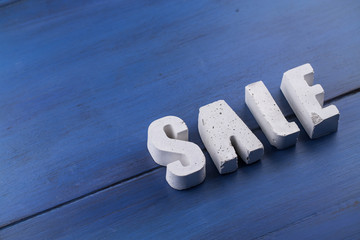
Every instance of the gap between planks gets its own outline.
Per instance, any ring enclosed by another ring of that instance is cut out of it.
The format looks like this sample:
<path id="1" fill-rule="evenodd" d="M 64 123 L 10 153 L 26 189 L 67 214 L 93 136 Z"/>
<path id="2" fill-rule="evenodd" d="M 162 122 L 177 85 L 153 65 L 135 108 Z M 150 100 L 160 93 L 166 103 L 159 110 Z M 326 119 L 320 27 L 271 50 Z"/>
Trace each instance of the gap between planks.
<path id="1" fill-rule="evenodd" d="M 143 177 L 163 167 L 161 166 L 157 166 L 150 169 L 139 173 L 135 175 L 121 180 L 108 185 L 77 197 L 54 206 L 38 212 L 25 217 L 21 218 L 3 226 L 0 226 L 0 231 L 7 228 L 11 227 L 19 223 L 26 221 L 30 219 L 41 215 L 64 206 L 78 201 L 91 196 L 95 194 L 101 193 L 103 191 L 116 187 L 121 184 L 127 183 L 135 180 L 141 177 Z M 339 95 L 329 99 L 324 102 L 324 105 L 352 95 L 356 94 L 360 92 L 360 88 L 355 89 Z M 295 114 L 289 114 L 285 116 L 287 119 L 291 119 L 295 118 Z M 253 131 L 260 130 L 260 127 L 256 127 L 251 129 Z M 200 149 L 204 152 L 207 151 L 204 146 Z"/>

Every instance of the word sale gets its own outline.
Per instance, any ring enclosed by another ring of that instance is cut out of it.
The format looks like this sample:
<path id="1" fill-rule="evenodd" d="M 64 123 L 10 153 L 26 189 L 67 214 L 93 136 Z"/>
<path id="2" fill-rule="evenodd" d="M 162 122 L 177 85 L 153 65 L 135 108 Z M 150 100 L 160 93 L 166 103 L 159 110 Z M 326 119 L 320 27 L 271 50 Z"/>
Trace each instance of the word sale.
<path id="1" fill-rule="evenodd" d="M 238 169 L 238 157 L 248 164 L 258 161 L 264 153 L 263 145 L 236 113 L 231 108 L 224 100 L 219 100 L 199 108 L 198 129 L 202 140 L 220 174 L 226 174 Z M 147 147 L 154 161 L 159 164 L 166 167 L 166 179 L 169 185 L 175 189 L 180 190 L 192 187 L 204 181 L 206 175 L 205 168 L 206 161 L 203 153 L 197 145 L 188 141 L 188 129 L 184 121 L 174 116 L 166 116 L 151 123 L 148 129 Z M 313 85 L 314 71 L 310 64 L 305 64 L 284 72 L 280 88 L 287 101 L 307 133 L 311 139 L 320 137 L 336 131 L 338 126 L 339 114 L 337 107 L 333 105 L 323 108 L 324 98 L 324 91 L 320 84 Z M 245 90 L 245 102 L 270 143 L 279 150 L 296 144 L 300 130 L 295 122 L 288 122 L 262 81 L 246 85 Z"/>

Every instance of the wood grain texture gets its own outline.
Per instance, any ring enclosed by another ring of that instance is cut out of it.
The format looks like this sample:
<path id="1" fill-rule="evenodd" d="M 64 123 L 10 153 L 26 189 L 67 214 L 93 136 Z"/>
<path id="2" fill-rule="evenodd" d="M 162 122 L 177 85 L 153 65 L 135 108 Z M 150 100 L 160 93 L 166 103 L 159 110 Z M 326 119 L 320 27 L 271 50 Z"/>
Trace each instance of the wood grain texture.
<path id="1" fill-rule="evenodd" d="M 264 135 L 259 131 L 255 132 L 265 144 L 266 154 L 260 162 L 241 167 L 236 173 L 220 176 L 207 154 L 208 176 L 204 183 L 187 191 L 176 191 L 169 187 L 165 180 L 165 168 L 159 169 L 127 182 L 10 227 L 0 232 L 0 238 L 5 239 L 159 239 L 167 238 L 178 239 L 270 239 L 274 237 L 278 239 L 324 239 L 328 237 L 334 239 L 357 239 L 360 235 L 360 180 L 359 176 L 360 156 L 358 149 L 360 142 L 360 110 L 353 107 L 360 102 L 360 93 L 335 102 L 341 113 L 341 117 L 338 132 L 315 140 L 310 140 L 302 128 L 299 142 L 296 146 L 282 151 L 274 150 L 264 139 Z"/>
<path id="2" fill-rule="evenodd" d="M 114 1 L 9 1 L 0 8 L 0 51 L 1 55 L 0 74 L 0 145 L 2 152 L 0 162 L 0 227 L 7 224 L 151 169 L 157 165 L 149 158 L 145 143 L 147 127 L 153 120 L 168 115 L 176 115 L 185 120 L 189 127 L 191 140 L 201 145 L 196 124 L 199 107 L 219 99 L 225 99 L 250 127 L 256 127 L 255 122 L 244 103 L 244 85 L 262 79 L 285 114 L 291 112 L 279 90 L 282 73 L 291 68 L 310 61 L 315 70 L 315 81 L 324 87 L 327 99 L 360 87 L 360 50 L 360 26 L 359 1 L 302 1 L 297 3 L 285 1 L 241 3 L 237 1 Z M 163 176 L 162 169 L 155 174 Z"/>

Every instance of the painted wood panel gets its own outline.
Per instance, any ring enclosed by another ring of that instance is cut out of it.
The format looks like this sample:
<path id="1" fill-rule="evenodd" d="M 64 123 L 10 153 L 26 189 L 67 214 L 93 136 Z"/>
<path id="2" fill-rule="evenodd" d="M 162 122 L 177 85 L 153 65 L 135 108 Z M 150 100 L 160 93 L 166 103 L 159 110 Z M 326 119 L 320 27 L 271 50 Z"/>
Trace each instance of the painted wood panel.
<path id="1" fill-rule="evenodd" d="M 282 151 L 275 150 L 264 139 L 264 135 L 259 131 L 255 132 L 265 144 L 266 154 L 260 162 L 241 167 L 236 173 L 220 176 L 207 155 L 208 167 L 208 176 L 204 183 L 187 191 L 177 191 L 168 186 L 165 180 L 165 168 L 158 169 L 129 181 L 15 225 L 0 231 L 0 238 L 5 239 L 128 239 L 217 239 L 221 238 L 244 239 L 281 237 L 281 239 L 306 239 L 310 238 L 323 239 L 327 237 L 339 239 L 357 239 L 360 235 L 360 180 L 359 176 L 360 156 L 358 149 L 360 142 L 360 110 L 353 105 L 359 103 L 360 93 L 339 99 L 335 103 L 341 114 L 338 132 L 315 140 L 310 140 L 302 128 L 299 142 L 296 146 Z"/>
<path id="2" fill-rule="evenodd" d="M 198 107 L 219 99 L 225 99 L 250 127 L 256 127 L 255 122 L 244 103 L 244 85 L 255 81 L 263 80 L 283 110 L 290 114 L 289 108 L 279 90 L 282 73 L 288 69 L 307 62 L 312 64 L 316 72 L 315 81 L 323 85 L 328 99 L 360 87 L 359 79 L 360 75 L 360 18 L 358 1 L 302 1 L 297 2 L 279 1 L 275 2 L 259 1 L 244 3 L 237 1 L 110 1 L 5 1 L 0 10 L 0 145 L 2 152 L 0 162 L 0 227 L 7 224 L 144 172 L 156 166 L 149 157 L 146 147 L 146 130 L 150 122 L 166 115 L 176 115 L 185 120 L 190 128 L 190 139 L 201 145 L 196 126 Z"/>

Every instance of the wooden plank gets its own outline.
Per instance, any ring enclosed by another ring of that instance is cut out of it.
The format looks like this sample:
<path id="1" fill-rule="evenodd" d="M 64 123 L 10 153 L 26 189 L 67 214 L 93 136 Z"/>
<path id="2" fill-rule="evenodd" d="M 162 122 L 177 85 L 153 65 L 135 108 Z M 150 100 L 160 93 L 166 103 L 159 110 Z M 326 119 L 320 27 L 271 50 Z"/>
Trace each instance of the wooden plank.
<path id="1" fill-rule="evenodd" d="M 360 93 L 340 99 L 335 102 L 341 113 L 340 123 L 338 132 L 312 141 L 306 136 L 303 129 L 298 143 L 295 147 L 280 151 L 274 149 L 264 139 L 264 135 L 259 131 L 255 132 L 264 141 L 267 152 L 261 162 L 242 167 L 235 173 L 223 176 L 219 175 L 207 155 L 208 167 L 208 176 L 203 184 L 187 191 L 176 191 L 169 187 L 165 180 L 165 168 L 161 168 L 125 183 L 116 186 L 2 230 L 0 234 L 1 239 L 79 239 L 161 239 L 165 238 L 182 239 L 226 239 L 233 238 L 240 239 L 269 238 L 280 235 L 284 239 L 303 239 L 316 237 L 322 239 L 327 236 L 338 239 L 350 238 L 357 239 L 360 235 L 360 184 L 359 171 L 360 167 L 358 147 L 360 143 L 360 109 L 353 106 L 360 101 Z"/>
<path id="2" fill-rule="evenodd" d="M 148 155 L 145 142 L 147 127 L 152 120 L 167 115 L 176 115 L 185 120 L 189 127 L 191 140 L 201 145 L 196 126 L 198 107 L 219 99 L 225 99 L 250 127 L 256 127 L 255 122 L 244 103 L 244 85 L 262 79 L 286 114 L 289 109 L 279 90 L 282 73 L 288 69 L 307 62 L 312 64 L 316 72 L 316 82 L 321 83 L 325 90 L 327 99 L 359 87 L 360 39 L 359 1 L 302 1 L 297 3 L 285 1 L 272 2 L 262 1 L 248 3 L 209 1 L 204 0 L 183 2 L 159 1 L 150 3 L 146 1 L 44 1 L 35 2 L 29 1 L 10 1 L 0 8 L 0 51 L 2 60 L 0 66 L 0 145 L 3 153 L 0 162 L 0 227 L 7 224 L 156 167 Z"/>
<path id="3" fill-rule="evenodd" d="M 340 204 L 324 211 L 315 213 L 305 220 L 301 220 L 265 235 L 264 238 L 273 239 L 300 239 L 300 235 L 304 239 L 346 239 L 358 239 L 360 235 L 360 215 L 359 198 L 354 198 Z"/>

